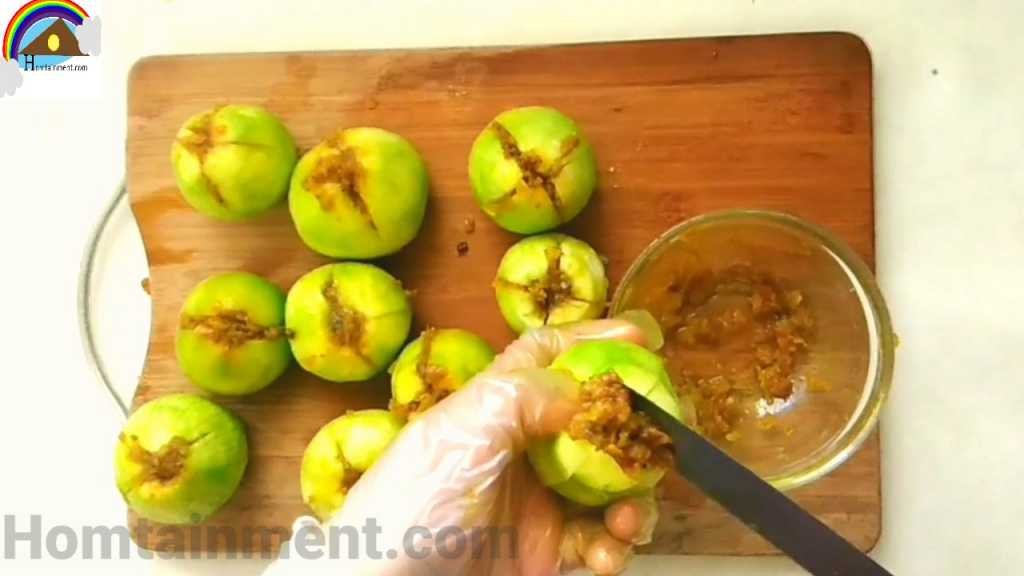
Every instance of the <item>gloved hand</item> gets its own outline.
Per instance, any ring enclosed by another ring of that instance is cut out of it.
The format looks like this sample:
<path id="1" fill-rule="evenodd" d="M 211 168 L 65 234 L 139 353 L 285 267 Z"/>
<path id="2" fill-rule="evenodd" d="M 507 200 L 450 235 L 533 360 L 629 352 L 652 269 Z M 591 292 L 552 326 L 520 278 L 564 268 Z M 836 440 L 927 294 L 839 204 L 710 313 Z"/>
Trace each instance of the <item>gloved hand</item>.
<path id="1" fill-rule="evenodd" d="M 358 547 L 349 549 L 350 540 L 341 537 L 341 559 L 321 559 L 314 562 L 278 561 L 267 574 L 305 576 L 312 574 L 361 575 L 473 575 L 544 576 L 584 565 L 598 574 L 615 574 L 624 569 L 634 545 L 648 542 L 657 517 L 653 497 L 623 500 L 600 513 L 567 510 L 563 501 L 537 481 L 523 454 L 529 439 L 561 432 L 575 410 L 575 385 L 563 375 L 542 369 L 576 341 L 615 338 L 645 344 L 651 341 L 639 327 L 623 320 L 600 320 L 562 328 L 546 328 L 526 333 L 497 357 L 491 366 L 461 389 L 410 423 L 376 464 L 351 488 L 341 512 L 322 529 L 360 530 Z M 298 521 L 296 537 L 323 538 L 314 520 Z M 375 533 L 374 542 L 366 541 L 366 525 Z M 345 557 L 352 550 L 358 558 Z"/>

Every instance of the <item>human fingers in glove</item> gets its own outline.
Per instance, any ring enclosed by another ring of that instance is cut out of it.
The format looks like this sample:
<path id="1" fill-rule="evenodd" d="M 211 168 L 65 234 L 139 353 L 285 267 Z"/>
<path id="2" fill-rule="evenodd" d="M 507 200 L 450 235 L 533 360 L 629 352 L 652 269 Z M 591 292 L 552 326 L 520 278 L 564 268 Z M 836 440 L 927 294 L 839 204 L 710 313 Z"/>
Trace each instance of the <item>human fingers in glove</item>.
<path id="1" fill-rule="evenodd" d="M 344 507 L 325 527 L 373 527 L 376 548 L 387 553 L 309 563 L 279 562 L 271 572 L 275 575 L 341 574 L 392 575 L 448 574 L 550 576 L 571 568 L 586 567 L 598 574 L 616 574 L 626 567 L 633 545 L 648 542 L 657 517 L 653 497 L 621 500 L 597 516 L 568 512 L 562 500 L 539 482 L 523 456 L 529 440 L 559 434 L 576 410 L 577 386 L 564 375 L 543 369 L 560 353 L 582 340 L 619 339 L 645 345 L 650 340 L 637 325 L 621 320 L 600 320 L 562 328 L 544 328 L 526 333 L 499 355 L 490 367 L 457 392 L 411 422 L 381 458 L 349 492 Z"/>

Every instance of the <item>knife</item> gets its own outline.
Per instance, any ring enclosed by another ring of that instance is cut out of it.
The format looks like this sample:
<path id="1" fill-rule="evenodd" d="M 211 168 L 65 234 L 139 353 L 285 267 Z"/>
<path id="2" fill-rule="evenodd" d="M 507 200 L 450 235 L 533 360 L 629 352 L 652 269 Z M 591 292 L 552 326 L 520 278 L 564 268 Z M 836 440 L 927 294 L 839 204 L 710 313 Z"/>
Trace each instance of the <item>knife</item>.
<path id="1" fill-rule="evenodd" d="M 753 472 L 736 461 L 643 396 L 634 394 L 635 406 L 648 415 L 673 441 L 676 468 L 680 474 L 813 575 L 818 576 L 893 576 L 889 572 Z"/>

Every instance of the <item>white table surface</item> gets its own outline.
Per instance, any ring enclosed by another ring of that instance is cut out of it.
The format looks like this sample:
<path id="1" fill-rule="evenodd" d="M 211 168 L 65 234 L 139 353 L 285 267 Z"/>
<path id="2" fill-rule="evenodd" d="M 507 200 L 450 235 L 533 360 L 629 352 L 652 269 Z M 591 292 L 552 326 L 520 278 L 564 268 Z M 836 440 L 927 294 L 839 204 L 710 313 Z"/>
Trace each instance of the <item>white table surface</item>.
<path id="1" fill-rule="evenodd" d="M 0 335 L 4 374 L 0 404 L 0 514 L 12 514 L 22 530 L 31 514 L 42 514 L 44 527 L 122 524 L 125 509 L 114 487 L 110 456 L 121 418 L 86 368 L 76 323 L 75 289 L 83 242 L 124 171 L 125 78 L 134 60 L 150 54 L 534 43 L 833 30 L 856 32 L 869 44 L 874 60 L 878 269 L 901 339 L 893 394 L 883 420 L 884 530 L 875 556 L 897 574 L 1020 574 L 1024 560 L 1024 459 L 1022 455 L 1024 391 L 1024 315 L 1021 296 L 1024 271 L 1024 53 L 1024 3 L 1017 0 L 826 1 L 822 0 L 610 1 L 443 1 L 106 0 L 102 8 L 104 96 L 96 101 L 37 102 L 0 99 L 2 194 L 0 258 L 8 272 L 0 286 L 6 323 Z M 64 573 L 87 574 L 258 574 L 258 562 L 0 562 L 4 574 Z M 800 572 L 784 559 L 639 558 L 630 574 L 787 574 Z M 117 307 L 117 297 L 108 298 L 111 322 L 138 329 L 149 324 L 141 306 Z M 133 367 L 145 342 L 125 347 L 121 364 Z M 100 277 L 104 283 L 136 286 L 139 278 Z M 107 261 L 138 257 L 130 252 L 112 252 Z"/>

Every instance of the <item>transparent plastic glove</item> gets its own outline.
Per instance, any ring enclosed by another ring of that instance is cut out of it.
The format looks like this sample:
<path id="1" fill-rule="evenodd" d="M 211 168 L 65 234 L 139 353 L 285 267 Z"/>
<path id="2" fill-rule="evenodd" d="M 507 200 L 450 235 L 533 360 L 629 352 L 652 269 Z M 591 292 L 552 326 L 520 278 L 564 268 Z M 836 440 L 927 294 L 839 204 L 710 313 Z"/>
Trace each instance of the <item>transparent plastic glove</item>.
<path id="1" fill-rule="evenodd" d="M 383 457 L 353 486 L 339 515 L 322 528 L 329 534 L 309 534 L 321 528 L 301 519 L 296 524 L 307 541 L 332 540 L 331 530 L 359 531 L 362 538 L 352 550 L 347 539 L 341 538 L 341 558 L 325 558 L 312 562 L 278 561 L 267 574 L 305 576 L 311 574 L 380 575 L 473 575 L 544 576 L 583 566 L 599 574 L 616 574 L 624 569 L 634 545 L 649 541 L 657 517 L 653 498 L 628 499 L 598 513 L 567 510 L 564 502 L 537 481 L 523 454 L 529 439 L 558 434 L 576 410 L 575 386 L 563 375 L 542 369 L 576 341 L 617 338 L 644 344 L 653 340 L 634 324 L 621 320 L 600 320 L 557 329 L 545 328 L 524 334 L 497 357 L 491 367 L 467 385 L 410 423 Z M 373 543 L 364 535 L 373 531 Z"/>

